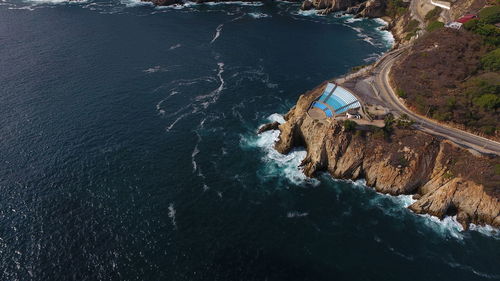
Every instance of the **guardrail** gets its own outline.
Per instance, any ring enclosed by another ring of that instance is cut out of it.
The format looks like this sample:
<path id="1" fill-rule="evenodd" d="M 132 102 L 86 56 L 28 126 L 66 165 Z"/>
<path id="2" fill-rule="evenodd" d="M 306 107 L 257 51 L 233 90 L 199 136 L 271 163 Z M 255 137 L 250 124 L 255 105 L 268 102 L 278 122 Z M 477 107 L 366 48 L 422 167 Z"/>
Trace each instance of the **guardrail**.
<path id="1" fill-rule="evenodd" d="M 450 10 L 450 6 L 451 6 L 450 2 L 441 1 L 437 0 L 430 0 L 430 3 L 434 5 L 445 9 Z"/>

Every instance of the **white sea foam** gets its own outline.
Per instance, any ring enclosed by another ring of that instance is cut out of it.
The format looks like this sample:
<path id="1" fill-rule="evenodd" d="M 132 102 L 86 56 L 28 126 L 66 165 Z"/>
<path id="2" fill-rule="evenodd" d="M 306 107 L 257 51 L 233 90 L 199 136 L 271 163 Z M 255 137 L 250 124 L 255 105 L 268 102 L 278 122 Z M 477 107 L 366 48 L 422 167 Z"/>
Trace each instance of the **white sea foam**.
<path id="1" fill-rule="evenodd" d="M 253 13 L 248 13 L 249 17 L 250 15 L 251 17 L 256 19 L 265 18 L 271 17 L 271 15 L 263 13 L 255 12 L 251 12 Z"/>
<path id="2" fill-rule="evenodd" d="M 257 136 L 247 137 L 249 138 L 243 137 L 241 141 L 243 146 L 254 147 L 262 149 L 265 153 L 265 155 L 262 159 L 265 165 L 265 169 L 261 171 L 261 178 L 265 179 L 268 178 L 273 178 L 277 176 L 283 176 L 291 182 L 298 185 L 305 183 L 315 185 L 319 184 L 319 180 L 306 177 L 299 165 L 305 157 L 307 153 L 304 149 L 294 149 L 286 155 L 280 153 L 274 149 L 274 145 L 279 136 L 279 130 L 272 130 L 263 133 Z M 279 122 L 284 122 L 283 118 L 276 114 L 274 114 L 268 117 L 269 120 L 276 120 Z"/>
<path id="3" fill-rule="evenodd" d="M 348 16 L 346 20 L 344 21 L 347 23 L 352 23 L 362 21 L 365 19 L 361 18 L 356 18 L 352 16 Z"/>
<path id="4" fill-rule="evenodd" d="M 201 105 L 202 103 L 203 108 L 207 108 L 210 104 L 215 103 L 218 99 L 220 95 L 220 94 L 223 90 L 225 85 L 225 80 L 224 80 L 222 75 L 224 71 L 224 62 L 220 62 L 216 65 L 218 65 L 218 71 L 217 76 L 220 82 L 219 87 L 214 90 L 208 94 L 204 95 L 197 96 L 195 99 L 202 102 Z"/>
<path id="5" fill-rule="evenodd" d="M 305 217 L 309 215 L 307 214 L 309 213 L 305 212 L 291 211 L 293 212 L 288 212 L 287 214 L 287 218 L 296 218 Z"/>
<path id="6" fill-rule="evenodd" d="M 265 5 L 261 2 L 255 2 L 237 1 L 224 1 L 220 2 L 206 2 L 201 4 L 210 6 L 225 5 L 233 5 L 250 6 L 260 6 Z"/>
<path id="7" fill-rule="evenodd" d="M 183 46 L 180 44 L 174 44 L 176 45 L 172 45 L 169 49 L 170 50 L 174 50 Z"/>
<path id="8" fill-rule="evenodd" d="M 480 233 L 486 236 L 487 236 L 500 240 L 500 230 L 496 228 L 492 227 L 488 225 L 483 226 L 472 224 L 470 226 L 470 230 L 479 232 Z"/>
<path id="9" fill-rule="evenodd" d="M 395 42 L 395 39 L 393 35 L 390 31 L 386 30 L 384 30 L 382 29 L 388 26 L 388 22 L 387 22 L 380 18 L 377 18 L 373 20 L 381 25 L 378 29 L 381 34 L 383 39 L 389 47 L 393 47 Z"/>
<path id="10" fill-rule="evenodd" d="M 443 236 L 456 238 L 457 239 L 462 240 L 464 236 L 463 235 L 463 228 L 461 224 L 457 221 L 456 216 L 448 216 L 442 219 L 442 220 L 434 216 L 426 214 L 419 214 L 423 219 L 424 224 L 432 229 L 437 233 Z"/>
<path id="11" fill-rule="evenodd" d="M 127 7 L 147 6 L 153 6 L 153 3 L 151 2 L 144 2 L 140 0 L 120 0 L 121 3 Z"/>
<path id="12" fill-rule="evenodd" d="M 213 43 L 220 37 L 222 29 L 224 25 L 225 24 L 220 24 L 216 29 L 215 35 L 214 36 L 210 43 L 211 44 Z"/>
<path id="13" fill-rule="evenodd" d="M 314 9 L 310 9 L 312 10 L 299 10 L 292 13 L 293 15 L 306 16 L 326 16 L 324 15 L 319 13 L 319 11 Z"/>
<path id="14" fill-rule="evenodd" d="M 64 3 L 71 4 L 78 4 L 85 3 L 88 1 L 86 0 L 29 0 L 25 2 L 28 2 L 36 4 L 66 4 Z"/>
<path id="15" fill-rule="evenodd" d="M 171 217 L 172 226 L 173 224 L 174 228 L 177 228 L 176 219 L 176 211 L 174 207 L 174 203 L 170 203 L 168 207 L 168 215 L 170 219 Z"/>
<path id="16" fill-rule="evenodd" d="M 274 113 L 267 117 L 268 120 L 272 122 L 277 122 L 281 124 L 285 123 L 285 120 L 282 115 L 277 113 Z"/>
<path id="17" fill-rule="evenodd" d="M 143 70 L 143 72 L 148 73 L 153 73 L 163 71 L 162 67 L 158 65 L 156 66 L 154 66 L 147 69 Z"/>
<path id="18" fill-rule="evenodd" d="M 381 54 L 377 53 L 372 53 L 368 55 L 368 57 L 363 59 L 364 62 L 368 63 L 373 62 L 380 58 L 381 56 Z"/>
<path id="19" fill-rule="evenodd" d="M 197 164 L 195 159 L 197 154 L 200 152 L 198 148 L 198 144 L 195 145 L 197 146 L 195 146 L 191 155 L 193 169 L 193 173 L 195 173 L 197 169 Z"/>
<path id="20" fill-rule="evenodd" d="M 166 127 L 166 131 L 168 132 L 172 131 L 171 130 L 177 123 L 191 113 L 184 113 L 171 123 L 170 125 Z"/>

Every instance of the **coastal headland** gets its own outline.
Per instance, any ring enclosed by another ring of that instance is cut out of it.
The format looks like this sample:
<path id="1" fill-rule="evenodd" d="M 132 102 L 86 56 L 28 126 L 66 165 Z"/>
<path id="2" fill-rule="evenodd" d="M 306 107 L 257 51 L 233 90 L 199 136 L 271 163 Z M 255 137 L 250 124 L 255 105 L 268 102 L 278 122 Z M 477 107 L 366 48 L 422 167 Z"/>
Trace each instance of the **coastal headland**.
<path id="1" fill-rule="evenodd" d="M 308 153 L 301 165 L 305 174 L 311 177 L 322 171 L 326 171 L 336 178 L 356 180 L 365 178 L 367 186 L 372 186 L 379 192 L 393 195 L 412 194 L 417 201 L 408 207 L 416 213 L 433 215 L 438 217 L 455 216 L 466 230 L 470 224 L 500 226 L 500 143 L 484 137 L 437 122 L 408 108 L 404 101 L 396 94 L 391 77 L 392 67 L 403 57 L 407 57 L 418 51 L 413 47 L 417 37 L 427 35 L 421 30 L 409 32 L 408 25 L 424 25 L 425 21 L 416 8 L 419 1 L 412 1 L 409 13 L 389 18 L 389 27 L 396 39 L 395 48 L 372 65 L 360 67 L 357 71 L 340 78 L 329 80 L 333 84 L 341 86 L 355 94 L 363 102 L 357 118 L 349 119 L 342 113 L 330 118 L 317 118 L 318 114 L 310 114 L 315 103 L 322 101 L 328 86 L 326 82 L 301 96 L 296 104 L 285 116 L 286 123 L 280 124 L 267 124 L 259 130 L 279 129 L 280 136 L 275 146 L 276 150 L 285 154 L 295 147 L 305 147 Z M 327 6 L 321 1 L 307 8 L 321 8 L 326 10 L 351 9 L 343 6 Z M 455 30 L 441 30 L 441 34 L 464 32 Z M 384 122 L 383 126 L 376 126 L 375 120 Z M 364 7 L 373 1 L 367 1 Z"/>

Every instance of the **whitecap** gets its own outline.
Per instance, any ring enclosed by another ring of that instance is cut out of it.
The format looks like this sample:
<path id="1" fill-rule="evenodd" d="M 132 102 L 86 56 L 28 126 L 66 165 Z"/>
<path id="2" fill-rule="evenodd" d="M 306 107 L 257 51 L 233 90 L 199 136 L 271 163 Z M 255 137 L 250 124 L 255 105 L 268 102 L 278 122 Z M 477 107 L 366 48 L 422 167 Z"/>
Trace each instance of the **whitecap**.
<path id="1" fill-rule="evenodd" d="M 182 47 L 182 44 L 174 44 L 176 45 L 172 45 L 169 49 L 170 50 L 174 50 L 178 48 Z"/>
<path id="2" fill-rule="evenodd" d="M 281 114 L 275 113 L 274 113 L 267 117 L 268 120 L 272 122 L 279 122 L 277 123 L 281 124 L 285 123 L 285 119 L 284 118 Z"/>
<path id="3" fill-rule="evenodd" d="M 306 212 L 300 212 L 295 211 L 291 212 L 288 212 L 287 214 L 287 218 L 297 218 L 304 217 L 308 216 L 308 213 Z"/>
<path id="4" fill-rule="evenodd" d="M 174 207 L 174 203 L 170 203 L 168 207 L 168 215 L 171 219 L 172 225 L 175 227 L 173 228 L 177 228 L 176 219 L 176 211 Z"/>
<path id="5" fill-rule="evenodd" d="M 211 6 L 224 5 L 233 5 L 250 6 L 260 6 L 265 5 L 261 2 L 255 2 L 237 1 L 223 1 L 219 2 L 205 2 L 200 4 Z"/>
<path id="6" fill-rule="evenodd" d="M 37 4 L 76 4 L 86 3 L 88 1 L 86 0 L 27 0 L 26 2 Z"/>
<path id="7" fill-rule="evenodd" d="M 356 18 L 352 16 L 348 16 L 346 20 L 344 21 L 347 23 L 352 23 L 362 21 L 365 19 L 361 18 Z"/>
<path id="8" fill-rule="evenodd" d="M 294 15 L 305 16 L 324 16 L 324 15 L 319 13 L 319 10 L 312 9 L 310 10 L 299 10 L 295 12 L 291 13 Z"/>
<path id="9" fill-rule="evenodd" d="M 443 236 L 448 237 L 452 237 L 461 240 L 463 239 L 463 228 L 461 224 L 457 221 L 456 216 L 445 216 L 442 220 L 437 217 L 426 214 L 419 214 L 423 219 L 424 224 L 429 227 L 437 233 Z"/>
<path id="10" fill-rule="evenodd" d="M 215 35 L 214 36 L 210 43 L 211 44 L 213 43 L 220 37 L 222 29 L 224 25 L 225 24 L 220 24 L 216 29 Z"/>
<path id="11" fill-rule="evenodd" d="M 252 12 L 253 13 L 249 13 L 247 14 L 253 18 L 257 19 L 264 18 L 272 17 L 273 16 L 264 13 Z"/>
<path id="12" fill-rule="evenodd" d="M 153 3 L 151 2 L 146 2 L 139 0 L 120 0 L 121 3 L 127 7 L 147 6 L 153 6 Z"/>
<path id="13" fill-rule="evenodd" d="M 483 235 L 494 238 L 495 239 L 500 240 L 500 230 L 489 225 L 482 226 L 480 225 L 470 224 L 470 230 L 479 232 L 480 233 Z"/>
<path id="14" fill-rule="evenodd" d="M 157 65 L 158 66 L 154 66 L 147 69 L 143 70 L 143 72 L 148 73 L 154 73 L 162 71 L 162 70 L 161 66 Z"/>
<path id="15" fill-rule="evenodd" d="M 375 18 L 374 21 L 380 25 L 377 29 L 382 36 L 382 38 L 387 45 L 392 48 L 394 46 L 395 40 L 394 36 L 393 35 L 390 31 L 383 29 L 387 27 L 389 23 L 380 18 Z"/>

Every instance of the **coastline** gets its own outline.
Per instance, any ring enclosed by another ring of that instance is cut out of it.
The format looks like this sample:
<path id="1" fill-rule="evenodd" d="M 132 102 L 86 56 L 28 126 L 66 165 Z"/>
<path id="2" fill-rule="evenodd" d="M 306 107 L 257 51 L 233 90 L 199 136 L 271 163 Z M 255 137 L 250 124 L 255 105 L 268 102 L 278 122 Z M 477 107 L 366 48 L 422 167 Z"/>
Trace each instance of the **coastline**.
<path id="1" fill-rule="evenodd" d="M 402 136 L 399 141 L 400 150 L 391 150 L 389 142 L 373 146 L 362 139 L 374 139 L 370 135 L 360 138 L 342 128 L 338 121 L 314 122 L 306 112 L 309 104 L 321 95 L 322 83 L 314 89 L 300 96 L 299 101 L 285 116 L 286 123 L 277 126 L 280 133 L 274 148 L 279 152 L 286 154 L 293 148 L 303 146 L 307 153 L 301 164 L 307 177 L 315 177 L 317 172 L 327 171 L 333 178 L 351 180 L 366 179 L 366 186 L 370 186 L 380 193 L 396 196 L 410 193 L 416 201 L 406 207 L 415 213 L 432 217 L 442 221 L 450 218 L 460 224 L 463 230 L 481 227 L 496 229 L 500 227 L 500 197 L 473 179 L 463 175 L 455 175 L 451 172 L 449 153 L 463 157 L 469 161 L 481 161 L 482 156 L 474 155 L 450 142 L 420 131 L 401 132 Z M 375 61 L 372 65 L 378 65 L 387 53 L 410 46 L 411 42 L 402 45 L 394 31 L 394 19 L 377 17 L 376 22 L 383 22 L 394 41 L 391 49 Z M 391 167 L 389 159 L 401 154 L 401 150 L 407 162 L 413 163 L 406 167 Z M 422 148 L 404 140 L 411 135 L 421 140 L 426 139 Z M 362 75 L 366 72 L 366 67 L 354 73 L 347 73 L 344 82 Z M 375 159 L 367 154 L 368 150 L 376 153 L 384 150 L 384 153 L 378 153 L 379 159 Z M 318 132 L 324 130 L 330 133 Z"/>

